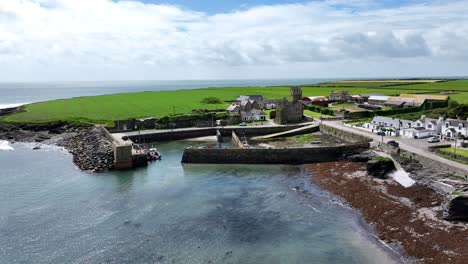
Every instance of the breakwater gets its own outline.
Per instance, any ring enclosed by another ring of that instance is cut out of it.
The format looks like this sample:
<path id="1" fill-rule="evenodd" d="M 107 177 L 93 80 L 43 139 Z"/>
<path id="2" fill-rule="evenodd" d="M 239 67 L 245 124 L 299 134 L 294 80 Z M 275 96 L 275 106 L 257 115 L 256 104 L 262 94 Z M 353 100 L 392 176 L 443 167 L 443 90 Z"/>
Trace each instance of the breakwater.
<path id="1" fill-rule="evenodd" d="M 341 160 L 350 155 L 358 153 L 370 147 L 369 142 L 359 142 L 345 145 L 324 147 L 306 148 L 265 149 L 257 148 L 227 149 L 186 148 L 182 158 L 182 163 L 197 163 L 230 164 L 300 164 L 326 162 Z"/>
<path id="2" fill-rule="evenodd" d="M 238 135 L 254 136 L 270 134 L 282 132 L 303 127 L 309 124 L 297 124 L 299 125 L 277 126 L 251 126 L 241 127 L 237 126 L 229 127 L 220 127 L 198 128 L 193 128 L 170 130 L 154 130 L 136 131 L 118 134 L 119 135 L 127 135 L 132 141 L 142 143 L 147 143 L 169 141 L 200 137 L 211 136 L 217 135 L 217 130 L 223 136 L 230 137 L 233 131 Z"/>

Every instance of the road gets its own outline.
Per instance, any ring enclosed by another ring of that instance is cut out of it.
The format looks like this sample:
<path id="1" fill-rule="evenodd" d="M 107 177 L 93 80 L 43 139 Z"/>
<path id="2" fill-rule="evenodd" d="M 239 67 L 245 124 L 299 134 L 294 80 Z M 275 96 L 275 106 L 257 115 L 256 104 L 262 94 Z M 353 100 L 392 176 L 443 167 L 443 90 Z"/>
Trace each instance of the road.
<path id="1" fill-rule="evenodd" d="M 462 169 L 468 173 L 468 165 L 467 165 L 443 158 L 427 150 L 428 143 L 425 139 L 418 140 L 395 137 L 384 136 L 384 143 L 388 142 L 389 140 L 393 140 L 397 141 L 400 145 L 398 146 L 402 149 L 425 157 L 448 165 Z M 342 121 L 323 121 L 323 124 L 332 127 L 349 132 L 365 136 L 371 138 L 376 142 L 382 142 L 382 137 L 371 132 L 359 129 L 349 127 L 344 125 Z"/>

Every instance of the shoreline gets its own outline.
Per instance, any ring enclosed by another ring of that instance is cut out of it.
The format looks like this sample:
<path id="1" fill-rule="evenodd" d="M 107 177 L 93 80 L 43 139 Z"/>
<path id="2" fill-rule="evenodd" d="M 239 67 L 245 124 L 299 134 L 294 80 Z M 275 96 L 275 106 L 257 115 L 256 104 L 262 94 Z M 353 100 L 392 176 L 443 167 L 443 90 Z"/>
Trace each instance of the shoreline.
<path id="1" fill-rule="evenodd" d="M 309 173 L 310 179 L 316 185 L 343 199 L 349 206 L 361 212 L 364 220 L 375 228 L 378 239 L 389 245 L 396 252 L 403 250 L 404 256 L 411 262 L 413 258 L 419 263 L 468 263 L 468 242 L 468 224 L 460 222 L 449 222 L 442 219 L 447 198 L 426 186 L 418 183 L 411 187 L 405 188 L 390 179 L 382 180 L 367 176 L 366 163 L 346 161 L 304 165 Z"/>
<path id="2" fill-rule="evenodd" d="M 65 123 L 56 123 L 54 124 L 23 124 L 19 125 L 7 124 L 0 124 L 0 143 L 6 140 L 5 149 L 13 148 L 7 144 L 13 144 L 17 142 L 34 144 L 32 150 L 39 150 L 44 145 L 50 145 L 62 147 L 72 155 L 73 162 L 77 167 L 83 171 L 92 172 L 103 172 L 113 168 L 114 162 L 113 149 L 111 144 L 99 130 L 91 126 L 79 126 L 69 125 Z"/>

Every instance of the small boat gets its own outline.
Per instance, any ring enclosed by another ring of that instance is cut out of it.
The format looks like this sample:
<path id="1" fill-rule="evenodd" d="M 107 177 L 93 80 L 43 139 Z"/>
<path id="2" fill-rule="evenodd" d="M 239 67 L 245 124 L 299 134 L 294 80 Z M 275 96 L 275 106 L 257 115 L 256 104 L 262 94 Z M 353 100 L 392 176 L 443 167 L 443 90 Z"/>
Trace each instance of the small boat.
<path id="1" fill-rule="evenodd" d="M 157 160 L 161 160 L 162 156 L 157 150 L 156 148 L 151 148 L 147 153 L 147 159 L 150 161 Z"/>

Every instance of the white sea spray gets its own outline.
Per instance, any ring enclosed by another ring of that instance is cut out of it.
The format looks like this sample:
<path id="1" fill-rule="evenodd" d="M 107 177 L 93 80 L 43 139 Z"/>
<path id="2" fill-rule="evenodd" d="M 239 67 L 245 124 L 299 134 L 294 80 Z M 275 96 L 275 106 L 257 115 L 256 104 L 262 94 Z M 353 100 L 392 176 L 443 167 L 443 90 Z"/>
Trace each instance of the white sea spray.
<path id="1" fill-rule="evenodd" d="M 6 141 L 0 140 L 0 150 L 14 150 L 14 148 L 10 146 L 8 141 Z"/>

